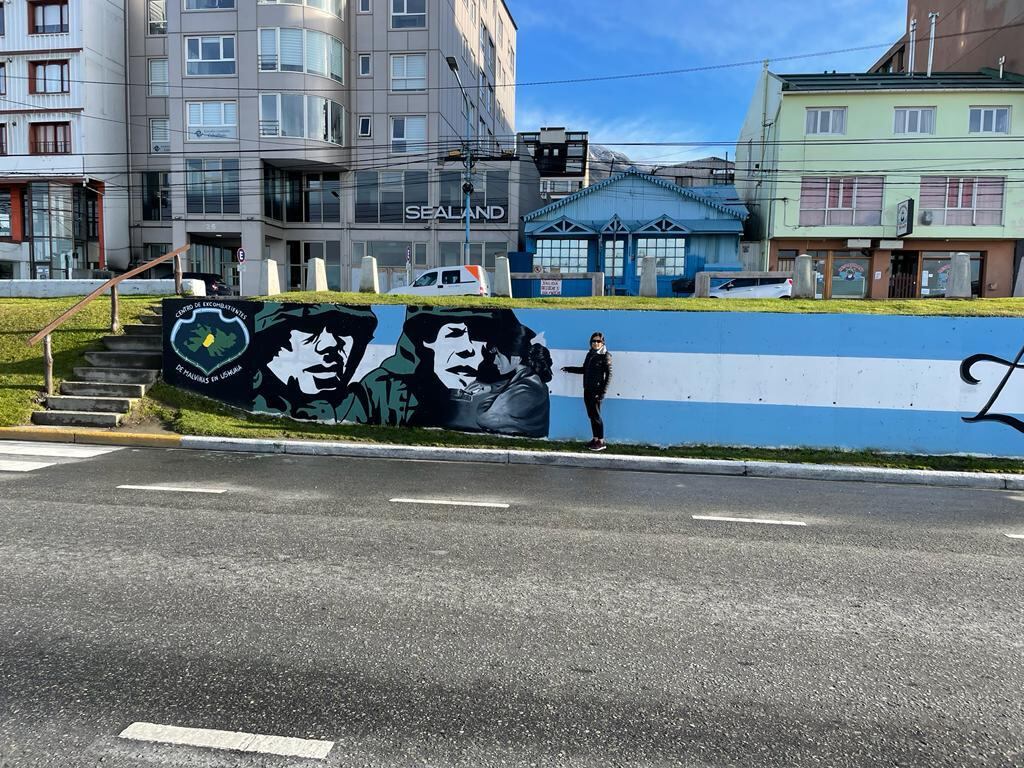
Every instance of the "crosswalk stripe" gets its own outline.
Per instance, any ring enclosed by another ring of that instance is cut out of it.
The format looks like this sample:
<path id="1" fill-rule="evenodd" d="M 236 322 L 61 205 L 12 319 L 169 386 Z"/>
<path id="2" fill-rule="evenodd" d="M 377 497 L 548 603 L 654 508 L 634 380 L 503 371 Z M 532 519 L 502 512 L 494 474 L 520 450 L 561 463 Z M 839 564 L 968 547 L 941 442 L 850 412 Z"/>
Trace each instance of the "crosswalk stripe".
<path id="1" fill-rule="evenodd" d="M 119 734 L 120 738 L 153 742 L 246 752 L 251 752 L 309 759 L 325 759 L 333 747 L 335 742 L 318 740 L 263 735 L 250 733 L 172 726 L 141 722 L 135 722 Z"/>
<path id="2" fill-rule="evenodd" d="M 54 462 L 46 462 L 28 461 L 13 459 L 0 459 L 0 471 L 11 472 L 28 472 L 55 465 Z"/>
<path id="3" fill-rule="evenodd" d="M 76 444 L 0 440 L 0 454 L 19 456 L 52 457 L 59 458 L 91 458 L 123 449 L 118 446 L 111 447 Z"/>

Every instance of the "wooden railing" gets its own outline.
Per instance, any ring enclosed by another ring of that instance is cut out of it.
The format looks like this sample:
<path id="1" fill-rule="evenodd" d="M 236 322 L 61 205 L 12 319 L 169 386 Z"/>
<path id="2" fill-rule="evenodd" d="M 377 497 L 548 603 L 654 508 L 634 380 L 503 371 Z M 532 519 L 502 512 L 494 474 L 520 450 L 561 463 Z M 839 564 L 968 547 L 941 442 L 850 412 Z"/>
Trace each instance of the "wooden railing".
<path id="1" fill-rule="evenodd" d="M 43 340 L 44 366 L 44 381 L 47 394 L 54 394 L 53 363 L 51 333 L 74 316 L 100 295 L 109 289 L 111 297 L 111 331 L 116 333 L 119 328 L 119 292 L 117 286 L 123 281 L 142 273 L 161 263 L 174 259 L 175 292 L 180 295 L 182 291 L 182 275 L 181 256 L 190 249 L 190 245 L 185 245 L 152 260 L 105 282 L 29 339 L 26 344 L 31 347 Z"/>

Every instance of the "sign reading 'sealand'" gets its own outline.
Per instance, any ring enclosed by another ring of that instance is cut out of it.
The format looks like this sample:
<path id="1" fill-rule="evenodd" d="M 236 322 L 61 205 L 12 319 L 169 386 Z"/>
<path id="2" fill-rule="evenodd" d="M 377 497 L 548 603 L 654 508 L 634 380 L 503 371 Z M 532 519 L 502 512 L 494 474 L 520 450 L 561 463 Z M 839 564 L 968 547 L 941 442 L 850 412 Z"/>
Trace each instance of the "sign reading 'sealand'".
<path id="1" fill-rule="evenodd" d="M 424 221 L 435 220 L 441 221 L 445 220 L 458 221 L 465 217 L 464 208 L 452 206 L 427 206 L 407 206 L 405 210 L 405 217 L 407 221 L 426 220 Z M 502 206 L 493 205 L 489 206 L 476 206 L 469 209 L 470 220 L 493 221 L 497 222 L 504 221 L 506 217 L 506 209 Z"/>

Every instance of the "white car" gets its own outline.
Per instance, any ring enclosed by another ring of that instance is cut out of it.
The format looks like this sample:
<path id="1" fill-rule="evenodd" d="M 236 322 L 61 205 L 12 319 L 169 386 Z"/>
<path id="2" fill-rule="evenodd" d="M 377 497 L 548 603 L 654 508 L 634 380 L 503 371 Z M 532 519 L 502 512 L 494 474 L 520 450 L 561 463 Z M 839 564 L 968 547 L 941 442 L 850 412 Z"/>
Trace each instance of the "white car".
<path id="1" fill-rule="evenodd" d="M 750 299 L 771 298 L 791 298 L 792 292 L 792 278 L 735 278 L 709 291 L 709 298 L 746 298 Z"/>
<path id="2" fill-rule="evenodd" d="M 388 293 L 397 295 L 438 296 L 467 295 L 490 296 L 487 274 L 483 267 L 478 265 L 468 265 L 436 268 L 425 271 L 411 285 L 391 289 Z"/>

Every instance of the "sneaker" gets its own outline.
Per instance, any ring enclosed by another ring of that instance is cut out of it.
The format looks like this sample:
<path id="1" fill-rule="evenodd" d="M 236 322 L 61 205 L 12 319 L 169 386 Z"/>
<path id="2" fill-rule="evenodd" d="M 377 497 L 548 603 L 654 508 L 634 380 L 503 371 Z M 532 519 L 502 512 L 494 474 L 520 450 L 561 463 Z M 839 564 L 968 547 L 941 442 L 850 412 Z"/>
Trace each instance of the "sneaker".
<path id="1" fill-rule="evenodd" d="M 593 439 L 587 443 L 586 448 L 589 450 L 595 450 L 595 448 L 598 442 L 596 439 Z"/>
<path id="2" fill-rule="evenodd" d="M 590 450 L 595 451 L 602 451 L 606 450 L 607 446 L 603 440 L 595 440 L 589 447 Z"/>

